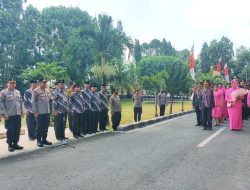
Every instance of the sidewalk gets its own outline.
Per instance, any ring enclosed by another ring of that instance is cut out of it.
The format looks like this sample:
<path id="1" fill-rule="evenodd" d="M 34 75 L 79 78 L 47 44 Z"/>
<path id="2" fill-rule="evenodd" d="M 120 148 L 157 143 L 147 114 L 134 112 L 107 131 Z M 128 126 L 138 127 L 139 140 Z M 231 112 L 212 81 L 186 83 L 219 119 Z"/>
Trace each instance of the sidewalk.
<path id="1" fill-rule="evenodd" d="M 40 148 L 37 146 L 37 142 L 36 140 L 32 141 L 29 140 L 27 127 L 26 126 L 22 126 L 22 129 L 25 130 L 25 134 L 24 135 L 20 135 L 20 140 L 18 144 L 21 146 L 25 147 L 24 148 L 23 150 L 16 150 L 13 152 L 9 152 L 8 150 L 8 146 L 6 142 L 6 138 L 0 139 L 0 159 L 6 157 L 13 156 L 30 152 L 40 149 L 43 149 L 50 146 L 45 146 L 41 148 Z M 62 141 L 58 141 L 55 136 L 55 132 L 53 127 L 49 127 L 48 135 L 47 139 L 53 143 L 53 145 L 51 146 L 62 144 Z M 73 136 L 74 135 L 70 132 L 69 128 L 66 128 L 65 131 L 65 136 L 69 138 L 68 140 L 70 140 L 74 139 Z M 6 131 L 6 130 L 3 125 L 0 125 L 0 132 L 2 132 Z M 102 133 L 98 133 L 93 135 L 88 135 L 84 138 L 89 137 L 96 135 L 102 134 Z M 103 133 L 107 133 L 108 132 L 103 132 Z"/>

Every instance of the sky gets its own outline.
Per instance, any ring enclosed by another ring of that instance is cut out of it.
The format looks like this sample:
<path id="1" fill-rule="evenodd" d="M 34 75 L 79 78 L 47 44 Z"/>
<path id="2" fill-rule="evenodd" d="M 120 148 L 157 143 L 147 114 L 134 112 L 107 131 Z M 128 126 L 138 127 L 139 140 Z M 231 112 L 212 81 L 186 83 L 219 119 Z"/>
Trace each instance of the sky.
<path id="1" fill-rule="evenodd" d="M 250 48 L 250 13 L 249 9 L 250 5 L 250 0 L 101 0 L 28 0 L 26 5 L 31 4 L 41 10 L 46 7 L 63 5 L 69 7 L 69 6 L 78 7 L 83 10 L 87 11 L 90 15 L 94 17 L 101 13 L 106 13 L 112 17 L 115 25 L 118 20 L 122 21 L 123 26 L 125 33 L 135 39 L 141 40 L 139 43 L 148 42 L 156 38 L 161 40 L 164 38 L 172 44 L 178 51 L 186 48 L 191 49 L 192 45 L 194 44 L 195 55 L 198 55 L 204 42 L 210 43 L 213 39 L 220 40 L 223 35 L 229 38 L 234 44 L 234 49 L 242 45 Z"/>

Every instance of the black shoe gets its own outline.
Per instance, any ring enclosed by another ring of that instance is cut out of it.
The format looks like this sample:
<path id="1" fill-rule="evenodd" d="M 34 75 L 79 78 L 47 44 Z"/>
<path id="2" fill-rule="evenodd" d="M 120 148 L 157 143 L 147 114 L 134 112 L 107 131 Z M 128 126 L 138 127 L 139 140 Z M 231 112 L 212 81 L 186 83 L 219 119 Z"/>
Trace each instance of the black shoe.
<path id="1" fill-rule="evenodd" d="M 17 145 L 19 144 L 14 144 L 13 147 L 15 150 L 22 150 L 23 148 L 24 147 Z"/>
<path id="2" fill-rule="evenodd" d="M 70 139 L 68 137 L 64 137 L 63 139 Z"/>
<path id="3" fill-rule="evenodd" d="M 100 133 L 99 129 L 98 131 L 97 129 L 96 133 Z"/>
<path id="4" fill-rule="evenodd" d="M 34 137 L 30 137 L 29 140 L 32 141 L 36 140 L 36 138 Z"/>
<path id="5" fill-rule="evenodd" d="M 79 135 L 76 136 L 80 137 L 85 137 L 83 135 L 79 134 Z"/>
<path id="6" fill-rule="evenodd" d="M 200 124 L 196 124 L 195 126 L 200 126 Z"/>
<path id="7" fill-rule="evenodd" d="M 207 130 L 207 128 L 203 128 L 202 130 Z"/>
<path id="8" fill-rule="evenodd" d="M 11 144 L 10 146 L 9 144 L 8 149 L 9 152 L 13 152 L 15 150 L 13 146 Z"/>
<path id="9" fill-rule="evenodd" d="M 79 137 L 77 135 L 73 135 L 74 138 L 78 139 Z"/>
<path id="10" fill-rule="evenodd" d="M 41 142 L 45 145 L 52 145 L 52 142 L 46 141 L 48 140 L 44 140 Z"/>
<path id="11" fill-rule="evenodd" d="M 44 146 L 42 142 L 41 141 L 37 141 L 37 146 L 39 147 L 43 147 Z"/>

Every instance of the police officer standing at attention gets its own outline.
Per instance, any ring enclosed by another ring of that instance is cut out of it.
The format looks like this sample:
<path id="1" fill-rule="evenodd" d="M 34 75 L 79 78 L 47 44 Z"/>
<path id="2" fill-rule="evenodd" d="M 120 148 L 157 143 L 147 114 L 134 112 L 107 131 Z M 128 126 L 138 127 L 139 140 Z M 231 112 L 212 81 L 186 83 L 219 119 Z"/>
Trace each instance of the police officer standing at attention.
<path id="1" fill-rule="evenodd" d="M 100 115 L 101 107 L 100 109 L 101 103 L 99 93 L 97 92 L 97 88 L 95 84 L 93 84 L 91 88 L 92 94 L 91 104 L 92 110 L 92 133 L 96 133 L 99 132 L 98 128 L 99 118 L 100 120 Z"/>
<path id="2" fill-rule="evenodd" d="M 25 91 L 24 96 L 24 108 L 25 106 L 27 116 L 26 117 L 26 122 L 28 130 L 28 135 L 30 140 L 32 140 L 32 141 L 36 139 L 36 119 L 32 110 L 32 96 L 34 91 L 37 87 L 37 81 L 35 80 L 31 80 L 30 83 L 30 87 L 29 89 Z"/>
<path id="3" fill-rule="evenodd" d="M 32 109 L 37 120 L 37 143 L 38 147 L 42 147 L 45 145 L 51 145 L 52 143 L 48 141 L 47 142 L 47 137 L 48 129 L 50 122 L 50 95 L 47 89 L 46 90 L 46 85 L 47 81 L 43 78 L 42 78 L 40 79 L 39 80 L 39 86 L 38 88 L 34 90 L 32 101 Z"/>
<path id="4" fill-rule="evenodd" d="M 101 104 L 100 120 L 99 124 L 100 130 L 101 132 L 106 131 L 107 131 L 106 127 L 108 122 L 108 116 L 109 106 L 109 102 L 108 97 L 106 84 L 102 84 L 101 87 L 101 91 L 100 89 L 99 93 Z"/>
<path id="5" fill-rule="evenodd" d="M 75 85 L 72 81 L 69 86 L 70 86 L 67 90 L 67 94 L 66 92 L 69 104 L 68 120 L 69 124 L 69 128 L 72 133 L 73 131 L 73 120 L 71 110 L 70 112 L 71 106 L 69 100 L 70 97 L 74 91 L 74 85 Z"/>
<path id="6" fill-rule="evenodd" d="M 78 84 L 74 84 L 73 87 L 74 92 L 73 92 L 69 98 L 70 108 L 70 109 L 72 116 L 73 126 L 73 130 L 72 130 L 74 138 L 84 137 L 81 134 L 82 127 L 83 121 L 84 123 L 83 118 L 84 120 L 83 115 L 85 110 L 84 109 L 84 102 L 80 87 L 80 85 Z"/>
<path id="7" fill-rule="evenodd" d="M 143 97 L 142 96 L 140 93 L 139 89 L 137 89 L 136 88 L 135 93 L 134 95 L 133 93 L 132 100 L 134 103 L 134 121 L 136 122 L 141 120 L 142 108 Z"/>
<path id="8" fill-rule="evenodd" d="M 7 130 L 7 142 L 9 146 L 8 147 L 9 152 L 13 152 L 15 150 L 22 150 L 23 148 L 24 147 L 18 145 L 20 135 L 21 125 L 21 116 L 23 116 L 24 112 L 23 107 L 23 103 L 20 92 L 19 91 L 15 89 L 16 84 L 16 80 L 11 79 L 9 80 L 8 81 L 7 88 L 1 91 L 0 96 L 0 102 L 2 109 L 2 114 L 4 117 L 5 123 L 5 127 Z"/>
<path id="9" fill-rule="evenodd" d="M 162 89 L 161 92 L 158 94 L 157 99 L 158 104 L 160 108 L 160 116 L 164 116 L 165 114 L 165 110 L 167 103 L 167 96 L 166 94 Z"/>
<path id="10" fill-rule="evenodd" d="M 85 121 L 83 125 L 83 129 L 82 131 L 84 135 L 88 134 L 92 134 L 92 109 L 91 105 L 92 95 L 93 95 L 90 89 L 90 85 L 89 81 L 86 81 L 84 84 L 84 89 L 81 90 L 84 101 L 85 110 L 84 117 L 84 121 Z"/>
<path id="11" fill-rule="evenodd" d="M 57 81 L 58 88 L 52 93 L 52 97 L 51 98 L 53 102 L 52 104 L 52 108 L 54 116 L 54 121 L 55 127 L 54 125 L 55 132 L 56 139 L 61 141 L 67 139 L 69 139 L 65 137 L 65 130 L 67 118 L 67 113 L 69 109 L 67 96 L 64 90 L 64 80 L 58 80 L 58 83 Z"/>
<path id="12" fill-rule="evenodd" d="M 110 104 L 110 108 L 112 116 L 111 117 L 112 121 L 112 125 L 113 131 L 117 131 L 118 126 L 120 125 L 121 117 L 121 103 L 120 98 L 118 94 L 118 90 L 114 89 L 112 91 L 112 95 L 109 100 Z"/>

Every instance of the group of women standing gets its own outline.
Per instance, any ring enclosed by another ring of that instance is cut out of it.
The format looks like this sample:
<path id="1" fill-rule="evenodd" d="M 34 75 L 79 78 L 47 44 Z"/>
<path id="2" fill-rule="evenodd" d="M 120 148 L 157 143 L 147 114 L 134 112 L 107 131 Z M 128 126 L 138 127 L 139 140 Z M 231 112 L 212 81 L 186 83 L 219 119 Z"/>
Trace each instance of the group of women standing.
<path id="1" fill-rule="evenodd" d="M 210 84 L 210 88 L 213 92 L 214 105 L 212 109 L 211 117 L 213 118 L 215 122 L 215 126 L 220 126 L 221 123 L 224 123 L 225 120 L 229 119 L 230 125 L 230 129 L 233 131 L 238 131 L 242 129 L 242 127 L 243 119 L 247 119 L 250 115 L 250 91 L 248 91 L 249 87 L 247 83 L 243 80 L 242 81 L 237 77 L 235 77 L 232 81 L 225 86 L 221 83 L 214 84 L 212 81 Z M 203 90 L 205 89 L 201 89 L 201 95 Z M 197 118 L 199 118 L 198 116 L 197 114 Z"/>

